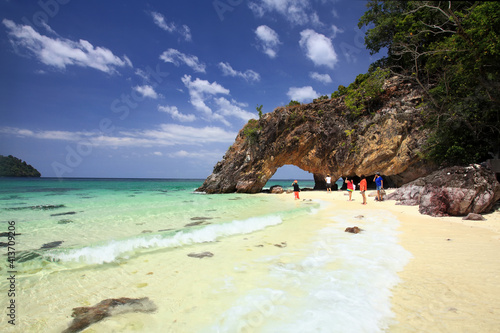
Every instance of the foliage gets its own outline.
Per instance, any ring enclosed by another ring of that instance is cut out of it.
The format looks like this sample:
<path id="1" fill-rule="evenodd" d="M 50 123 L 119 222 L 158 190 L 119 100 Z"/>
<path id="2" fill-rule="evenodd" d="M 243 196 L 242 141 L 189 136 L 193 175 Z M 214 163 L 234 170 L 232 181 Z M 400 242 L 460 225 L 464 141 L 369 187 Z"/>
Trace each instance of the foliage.
<path id="1" fill-rule="evenodd" d="M 360 18 L 359 27 L 370 26 L 365 38 L 365 44 L 372 54 L 387 48 L 387 56 L 371 66 L 387 67 L 395 74 L 418 83 L 425 90 L 432 111 L 428 116 L 433 133 L 429 139 L 427 156 L 441 164 L 465 164 L 482 161 L 492 155 L 498 156 L 500 152 L 500 109 L 498 104 L 500 95 L 500 3 L 485 1 L 378 1 L 372 0 L 367 5 L 368 11 Z"/>
<path id="2" fill-rule="evenodd" d="M 385 80 L 389 75 L 390 71 L 386 69 L 373 68 L 367 73 L 358 75 L 353 83 L 350 84 L 347 88 L 339 84 L 338 90 L 331 95 L 332 98 L 337 98 L 345 96 L 345 104 L 350 111 L 353 118 L 355 118 L 366 112 L 373 112 L 373 110 L 377 105 L 380 100 L 380 95 L 383 91 L 382 88 Z"/>
<path id="3" fill-rule="evenodd" d="M 301 103 L 297 101 L 293 100 L 291 100 L 287 106 L 291 106 L 300 105 Z"/>
<path id="4" fill-rule="evenodd" d="M 0 177 L 39 177 L 42 175 L 37 170 L 30 165 L 23 161 L 11 155 L 5 156 L 0 155 Z"/>
<path id="5" fill-rule="evenodd" d="M 313 100 L 313 102 L 317 102 L 325 100 L 328 100 L 328 96 L 326 95 L 322 95 L 324 96 L 321 96 Z"/>
<path id="6" fill-rule="evenodd" d="M 365 111 L 372 112 L 374 107 L 380 101 L 379 96 L 383 91 L 382 87 L 385 80 L 389 74 L 388 70 L 377 69 L 372 73 L 362 74 L 357 77 L 354 83 L 354 87 L 347 91 L 345 99 L 345 104 L 351 112 L 354 117 L 356 117 L 364 113 Z"/>
<path id="7" fill-rule="evenodd" d="M 262 109 L 263 105 L 257 105 L 256 110 L 258 111 L 259 119 L 261 119 L 263 114 Z"/>
<path id="8" fill-rule="evenodd" d="M 258 121 L 254 119 L 250 119 L 248 123 L 244 126 L 243 133 L 247 141 L 250 145 L 255 145 L 258 141 L 259 136 L 259 132 L 261 128 Z"/>

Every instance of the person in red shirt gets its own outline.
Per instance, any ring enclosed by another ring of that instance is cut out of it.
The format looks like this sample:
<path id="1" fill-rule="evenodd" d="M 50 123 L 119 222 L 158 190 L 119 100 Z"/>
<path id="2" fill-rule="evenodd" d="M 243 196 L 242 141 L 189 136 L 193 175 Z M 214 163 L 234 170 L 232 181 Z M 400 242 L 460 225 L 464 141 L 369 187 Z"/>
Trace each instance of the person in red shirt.
<path id="1" fill-rule="evenodd" d="M 360 188 L 360 192 L 363 198 L 363 203 L 361 204 L 365 205 L 367 204 L 366 199 L 365 191 L 367 190 L 367 183 L 366 178 L 365 176 L 361 176 L 361 180 L 359 184 Z"/>
<path id="2" fill-rule="evenodd" d="M 351 196 L 352 198 L 352 193 L 354 190 L 353 184 L 353 180 L 349 178 L 346 178 L 347 190 L 349 194 L 349 200 L 347 201 L 352 201 Z"/>

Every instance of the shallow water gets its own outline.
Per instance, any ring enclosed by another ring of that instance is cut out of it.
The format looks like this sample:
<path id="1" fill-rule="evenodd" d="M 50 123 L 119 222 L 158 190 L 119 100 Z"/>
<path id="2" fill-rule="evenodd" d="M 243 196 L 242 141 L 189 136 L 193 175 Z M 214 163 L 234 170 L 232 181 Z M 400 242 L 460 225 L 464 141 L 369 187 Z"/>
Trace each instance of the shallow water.
<path id="1" fill-rule="evenodd" d="M 1 232 L 8 231 L 8 221 L 16 221 L 16 278 L 17 326 L 9 325 L 3 315 L 0 324 L 13 332 L 61 332 L 71 321 L 72 307 L 93 305 L 108 297 L 149 297 L 159 309 L 153 314 L 135 313 L 121 314 L 90 326 L 86 332 L 383 332 L 391 322 L 390 290 L 398 281 L 397 274 L 404 266 L 411 255 L 398 245 L 396 230 L 399 222 L 393 217 L 378 213 L 356 219 L 357 212 L 327 210 L 329 202 L 295 201 L 279 195 L 245 195 L 241 194 L 207 195 L 193 192 L 203 182 L 198 180 L 150 180 L 30 179 L 22 180 L 2 179 L 0 183 Z M 352 223 L 370 231 L 354 235 L 343 232 Z M 200 259 L 189 257 L 189 253 L 211 252 L 214 256 Z M 4 277 L 10 271 L 6 261 L 0 269 Z M 3 298 L 8 287 L 4 280 L 1 285 Z"/>

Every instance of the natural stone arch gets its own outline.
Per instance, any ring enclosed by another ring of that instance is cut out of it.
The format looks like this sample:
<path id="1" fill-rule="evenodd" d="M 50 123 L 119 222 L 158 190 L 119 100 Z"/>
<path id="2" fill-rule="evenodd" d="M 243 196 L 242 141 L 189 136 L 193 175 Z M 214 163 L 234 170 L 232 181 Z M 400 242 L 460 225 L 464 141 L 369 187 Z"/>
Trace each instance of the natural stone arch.
<path id="1" fill-rule="evenodd" d="M 386 83 L 380 106 L 375 113 L 367 115 L 352 115 L 343 103 L 343 98 L 317 101 L 311 104 L 288 107 L 280 107 L 256 120 L 249 121 L 240 132 L 222 160 L 215 165 L 213 172 L 198 190 L 210 193 L 258 193 L 279 168 L 285 165 L 293 165 L 313 174 L 316 184 L 315 188 L 323 188 L 326 174 L 330 174 L 334 180 L 342 175 L 347 176 L 373 175 L 377 171 L 398 186 L 427 174 L 436 168 L 432 165 L 426 165 L 419 156 L 428 134 L 423 128 L 423 122 L 419 105 L 422 101 L 422 95 L 410 86 L 394 80 Z"/>

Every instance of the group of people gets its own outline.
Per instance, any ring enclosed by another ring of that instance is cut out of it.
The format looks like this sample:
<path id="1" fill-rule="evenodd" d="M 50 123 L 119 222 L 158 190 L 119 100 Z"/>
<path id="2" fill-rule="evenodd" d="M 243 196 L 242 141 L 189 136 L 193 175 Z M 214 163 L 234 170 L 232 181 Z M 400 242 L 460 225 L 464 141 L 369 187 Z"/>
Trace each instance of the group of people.
<path id="1" fill-rule="evenodd" d="M 382 193 L 383 185 L 383 178 L 381 177 L 379 172 L 377 172 L 373 180 L 376 186 L 377 196 L 376 201 L 383 201 Z M 359 189 L 363 199 L 362 205 L 366 205 L 367 203 L 366 197 L 367 185 L 366 176 L 361 176 L 361 179 L 359 183 Z M 349 197 L 348 201 L 352 201 L 352 192 L 354 192 L 356 188 L 352 178 L 346 177 L 345 181 L 347 185 L 347 189 Z M 294 196 L 295 200 L 300 199 L 299 196 L 300 188 L 296 179 L 292 185 L 294 190 Z M 332 186 L 332 179 L 329 173 L 325 179 L 326 183 L 326 188 L 327 192 L 331 192 Z M 337 186 L 340 191 L 343 186 L 344 180 L 341 176 L 336 182 Z"/>

